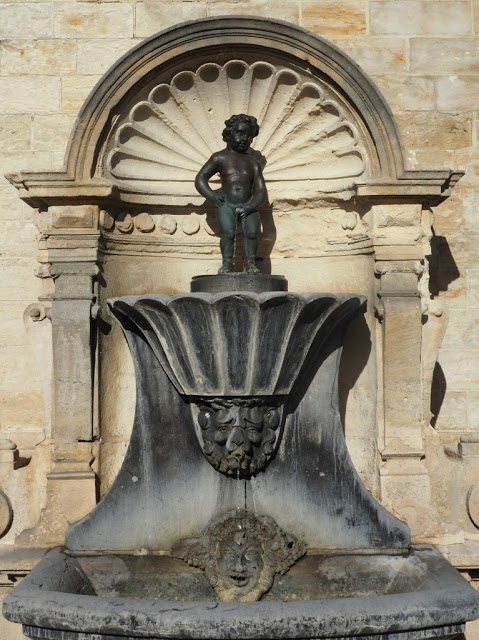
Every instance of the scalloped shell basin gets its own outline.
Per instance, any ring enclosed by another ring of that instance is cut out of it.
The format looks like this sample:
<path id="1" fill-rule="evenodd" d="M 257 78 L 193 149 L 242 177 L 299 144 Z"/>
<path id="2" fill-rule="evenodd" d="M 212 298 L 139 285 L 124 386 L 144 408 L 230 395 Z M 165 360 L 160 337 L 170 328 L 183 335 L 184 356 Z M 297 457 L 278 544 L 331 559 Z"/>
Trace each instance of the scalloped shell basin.
<path id="1" fill-rule="evenodd" d="M 358 638 L 365 640 L 420 640 L 453 638 L 463 630 L 464 622 L 477 616 L 478 595 L 436 549 L 422 544 L 404 554 L 329 554 L 304 556 L 285 576 L 277 576 L 270 592 L 259 602 L 218 602 L 214 600 L 211 587 L 201 571 L 168 556 L 115 554 L 70 556 L 59 549 L 52 550 L 4 600 L 3 611 L 8 620 L 23 623 L 23 631 L 29 638 L 54 640 L 173 639 L 221 640 L 226 639 Z"/>
<path id="2" fill-rule="evenodd" d="M 122 325 L 132 320 L 147 341 L 170 379 L 179 392 L 191 396 L 262 396 L 285 395 L 290 392 L 314 343 L 326 337 L 325 324 L 327 319 L 366 304 L 363 296 L 316 293 L 304 294 L 277 292 L 255 294 L 249 293 L 199 293 L 168 295 L 162 294 L 123 297 L 109 300 L 107 305 Z"/>

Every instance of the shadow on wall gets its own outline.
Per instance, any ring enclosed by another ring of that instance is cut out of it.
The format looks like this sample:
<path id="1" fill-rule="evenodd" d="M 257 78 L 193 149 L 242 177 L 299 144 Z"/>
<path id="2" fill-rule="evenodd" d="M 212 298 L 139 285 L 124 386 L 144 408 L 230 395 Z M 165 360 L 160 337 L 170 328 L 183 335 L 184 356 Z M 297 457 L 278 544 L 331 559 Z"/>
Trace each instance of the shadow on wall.
<path id="1" fill-rule="evenodd" d="M 431 420 L 431 426 L 435 427 L 445 397 L 447 386 L 446 379 L 442 368 L 438 361 L 435 363 L 431 385 L 431 393 L 430 410 L 432 415 Z"/>
<path id="2" fill-rule="evenodd" d="M 309 363 L 305 365 L 302 372 L 298 377 L 290 397 L 290 410 L 294 411 L 310 386 L 316 373 L 326 359 L 343 344 L 338 375 L 338 407 L 342 425 L 344 430 L 346 409 L 349 393 L 356 383 L 361 373 L 367 365 L 372 346 L 369 328 L 363 315 L 353 321 L 343 343 L 342 332 L 338 331 L 335 335 L 331 335 L 327 343 L 322 345 L 313 359 L 308 355 Z M 309 353 L 315 352 L 314 342 Z M 295 397 L 295 402 L 291 399 Z"/>
<path id="3" fill-rule="evenodd" d="M 437 296 L 441 292 L 447 291 L 450 284 L 460 277 L 460 273 L 454 260 L 446 237 L 434 235 L 431 241 L 431 255 L 429 260 L 430 290 L 431 296 Z"/>
<path id="4" fill-rule="evenodd" d="M 341 422 L 345 430 L 346 410 L 349 393 L 356 383 L 361 373 L 364 369 L 369 359 L 372 345 L 369 328 L 364 317 L 365 316 L 361 316 L 354 321 L 349 330 L 345 338 L 340 366 L 338 379 L 339 397 L 339 407 Z"/>
<path id="5" fill-rule="evenodd" d="M 431 241 L 431 255 L 429 259 L 429 266 L 430 282 L 429 280 L 430 293 L 433 298 L 448 290 L 451 283 L 460 278 L 460 273 L 450 249 L 449 244 L 446 237 L 434 235 Z M 431 422 L 431 426 L 435 427 L 445 396 L 447 388 L 447 382 L 442 368 L 439 362 L 436 362 L 433 373 L 431 385 L 431 395 L 430 408 L 432 415 Z"/>

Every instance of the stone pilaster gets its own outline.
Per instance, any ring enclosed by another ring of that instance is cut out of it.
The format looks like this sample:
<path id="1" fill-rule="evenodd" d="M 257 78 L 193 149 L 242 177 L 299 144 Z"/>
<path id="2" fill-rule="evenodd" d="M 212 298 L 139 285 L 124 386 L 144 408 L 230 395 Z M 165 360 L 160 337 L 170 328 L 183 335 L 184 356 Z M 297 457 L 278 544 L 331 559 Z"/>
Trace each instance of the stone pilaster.
<path id="1" fill-rule="evenodd" d="M 420 204 L 403 203 L 385 204 L 372 207 L 372 237 L 375 248 L 375 271 L 377 278 L 377 314 L 381 324 L 378 354 L 380 400 L 378 432 L 378 446 L 381 459 L 380 470 L 381 502 L 410 525 L 413 539 L 427 538 L 438 525 L 438 517 L 431 505 L 431 490 L 429 474 L 425 463 L 424 426 L 424 403 L 422 346 L 423 332 L 422 321 L 424 306 L 418 281 L 423 274 L 430 230 L 425 228 Z"/>
<path id="2" fill-rule="evenodd" d="M 397 258 L 411 256 L 411 247 L 404 252 L 399 247 L 391 252 L 391 260 L 376 261 L 376 273 L 380 276 L 378 312 L 382 326 L 382 380 L 383 428 L 379 435 L 379 445 L 382 462 L 380 469 L 382 503 L 410 525 L 412 535 L 428 536 L 434 528 L 426 525 L 437 525 L 437 515 L 431 512 L 431 489 L 429 475 L 424 461 L 425 453 L 423 434 L 423 398 L 421 352 L 422 330 L 421 318 L 422 314 L 421 299 L 418 290 L 418 277 L 423 269 L 421 260 Z"/>
<path id="3" fill-rule="evenodd" d="M 379 307 L 382 318 L 383 400 L 384 412 L 384 426 L 381 456 L 385 459 L 401 456 L 421 458 L 424 454 L 422 431 L 421 337 L 422 332 L 421 319 L 421 302 L 417 286 L 418 275 L 421 269 L 421 261 L 407 260 L 381 260 L 376 263 L 376 273 L 380 276 Z"/>
<path id="4" fill-rule="evenodd" d="M 49 263 L 49 274 L 54 280 L 55 285 L 51 300 L 51 312 L 53 347 L 53 395 L 52 436 L 55 443 L 64 445 L 81 441 L 91 441 L 93 437 L 93 388 L 94 374 L 92 309 L 96 300 L 96 288 L 95 279 L 99 271 L 97 264 L 98 228 L 98 208 L 90 205 L 70 206 L 54 206 L 49 208 L 49 228 L 43 231 Z"/>
<path id="5" fill-rule="evenodd" d="M 50 206 L 47 212 L 38 214 L 37 220 L 42 236 L 40 243 L 40 276 L 47 282 L 45 295 L 41 302 L 48 310 L 52 330 L 53 360 L 52 384 L 51 467 L 47 477 L 46 505 L 36 526 L 20 535 L 16 541 L 23 545 L 46 546 L 62 543 L 65 529 L 92 509 L 96 502 L 95 475 L 91 467 L 94 456 L 95 421 L 93 408 L 95 379 L 94 362 L 95 329 L 93 318 L 96 301 L 96 277 L 99 271 L 97 264 L 98 228 L 98 207 L 90 205 Z"/>
<path id="6" fill-rule="evenodd" d="M 58 262 L 53 262 L 50 271 L 56 279 L 51 312 L 53 344 L 53 385 L 54 403 L 52 433 L 55 442 L 63 444 L 78 441 L 91 441 L 93 436 L 93 398 L 92 387 L 94 378 L 92 352 L 92 332 L 91 311 L 93 300 L 93 278 L 98 274 L 98 268 L 95 262 Z"/>

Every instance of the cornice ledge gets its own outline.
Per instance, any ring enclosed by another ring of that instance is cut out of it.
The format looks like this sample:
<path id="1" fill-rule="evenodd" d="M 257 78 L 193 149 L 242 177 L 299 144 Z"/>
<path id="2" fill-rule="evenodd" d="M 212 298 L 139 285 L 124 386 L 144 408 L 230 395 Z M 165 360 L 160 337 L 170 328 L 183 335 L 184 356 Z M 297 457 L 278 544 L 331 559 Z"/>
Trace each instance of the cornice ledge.
<path id="1" fill-rule="evenodd" d="M 86 180 L 78 180 L 63 171 L 26 172 L 6 173 L 6 178 L 17 188 L 21 199 L 31 206 L 41 208 L 53 205 L 99 203 L 113 195 L 114 187 L 109 180 L 98 178 Z M 397 180 L 388 177 L 355 184 L 357 197 L 373 198 L 394 197 L 409 198 L 416 201 L 440 200 L 449 196 L 454 186 L 464 174 L 463 170 L 405 170 Z"/>
<path id="2" fill-rule="evenodd" d="M 420 201 L 431 200 L 440 200 L 449 196 L 457 182 L 461 179 L 465 172 L 461 170 L 442 169 L 418 170 L 407 169 L 396 179 L 387 178 L 357 184 L 357 196 L 362 197 L 405 197 Z"/>
<path id="3" fill-rule="evenodd" d="M 110 181 L 103 179 L 78 180 L 63 171 L 26 172 L 10 173 L 5 176 L 19 191 L 20 198 L 33 207 L 41 208 L 51 205 L 96 203 L 112 195 L 113 188 Z"/>

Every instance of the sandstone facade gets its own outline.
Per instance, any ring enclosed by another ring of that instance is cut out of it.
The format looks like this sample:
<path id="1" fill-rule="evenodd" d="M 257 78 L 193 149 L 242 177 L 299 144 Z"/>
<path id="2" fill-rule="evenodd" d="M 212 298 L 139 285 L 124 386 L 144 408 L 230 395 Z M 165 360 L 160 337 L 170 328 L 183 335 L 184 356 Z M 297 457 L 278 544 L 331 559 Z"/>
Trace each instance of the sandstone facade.
<path id="1" fill-rule="evenodd" d="M 86 2 L 0 2 L 0 226 L 3 237 L 0 324 L 0 429 L 0 568 L 4 593 L 35 563 L 44 547 L 61 543 L 65 528 L 91 510 L 96 500 L 95 473 L 103 496 L 113 480 L 127 446 L 134 404 L 132 367 L 118 327 L 100 336 L 104 369 L 110 372 L 92 395 L 88 375 L 96 380 L 98 363 L 79 355 L 67 335 L 76 334 L 86 346 L 93 338 L 85 329 L 92 307 L 103 323 L 102 307 L 107 296 L 156 290 L 155 261 L 161 260 L 162 282 L 168 282 L 168 293 L 185 290 L 192 275 L 216 270 L 219 256 L 213 216 L 197 201 L 186 213 L 183 207 L 153 213 L 51 203 L 46 212 L 22 201 L 17 190 L 3 175 L 20 171 L 61 170 L 74 119 L 96 82 L 121 55 L 154 33 L 184 21 L 231 14 L 276 17 L 327 38 L 360 65 L 381 90 L 400 129 L 409 168 L 466 171 L 448 198 L 423 207 L 405 200 L 371 205 L 359 211 L 348 205 L 332 212 L 329 206 L 312 208 L 306 199 L 278 197 L 263 230 L 273 272 L 287 275 L 292 291 L 349 291 L 367 294 L 370 300 L 367 324 L 354 328 L 342 367 L 345 429 L 352 457 L 366 485 L 385 506 L 411 526 L 413 541 L 437 544 L 450 561 L 473 579 L 479 568 L 479 389 L 479 270 L 477 266 L 479 164 L 477 122 L 479 3 L 475 0 L 345 0 L 341 2 L 289 0 Z M 52 257 L 68 254 L 71 240 L 82 269 L 51 271 Z M 102 275 L 93 267 L 99 229 L 106 241 Z M 65 380 L 75 381 L 74 360 L 82 369 L 74 400 L 62 385 Z M 21 637 L 20 630 L 4 620 L 0 635 L 11 640 Z M 52 359 L 52 338 L 63 343 L 63 358 Z M 107 283 L 97 300 L 100 277 Z M 69 326 L 54 321 L 68 316 Z M 58 315 L 52 315 L 52 292 Z M 361 340 L 369 349 L 356 351 Z"/>

